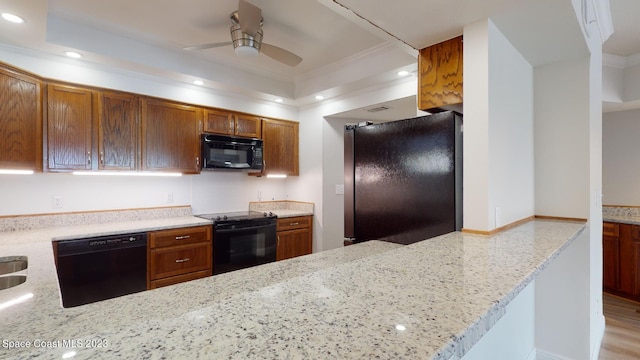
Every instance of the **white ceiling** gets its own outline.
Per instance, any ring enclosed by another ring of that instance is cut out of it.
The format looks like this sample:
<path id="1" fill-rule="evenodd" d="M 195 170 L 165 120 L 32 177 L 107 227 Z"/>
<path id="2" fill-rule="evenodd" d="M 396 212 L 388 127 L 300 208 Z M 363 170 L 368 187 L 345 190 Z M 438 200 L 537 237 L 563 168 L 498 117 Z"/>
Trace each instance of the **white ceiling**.
<path id="1" fill-rule="evenodd" d="M 204 80 L 207 87 L 231 91 L 267 100 L 283 96 L 286 104 L 300 106 L 310 103 L 316 93 L 337 96 L 355 89 L 393 81 L 391 76 L 399 69 L 416 70 L 416 50 L 461 34 L 465 25 L 490 16 L 500 28 L 517 27 L 528 29 L 555 17 L 554 22 L 562 24 L 563 11 L 555 12 L 557 5 L 569 6 L 570 0 L 399 0 L 393 2 L 382 0 L 248 0 L 262 9 L 264 21 L 264 42 L 284 48 L 302 57 L 303 61 L 296 67 L 289 67 L 262 55 L 253 58 L 241 57 L 235 54 L 230 46 L 198 51 L 184 51 L 183 47 L 197 44 L 229 41 L 230 13 L 237 9 L 238 0 L 106 0 L 98 1 L 76 0 L 0 0 L 0 12 L 12 12 L 25 18 L 28 23 L 17 26 L 0 20 L 0 43 L 44 53 L 60 55 L 65 50 L 74 49 L 84 54 L 83 61 L 104 64 L 184 82 L 199 78 Z M 610 0 L 616 33 L 604 45 L 605 52 L 623 56 L 640 53 L 640 0 Z M 549 31 L 559 51 L 569 51 L 553 28 L 544 26 L 539 42 L 549 41 Z M 529 48 L 536 62 L 544 62 L 552 52 L 544 52 Z M 518 36 L 537 36 L 538 31 L 526 31 Z M 520 22 L 531 22 L 526 28 Z"/>

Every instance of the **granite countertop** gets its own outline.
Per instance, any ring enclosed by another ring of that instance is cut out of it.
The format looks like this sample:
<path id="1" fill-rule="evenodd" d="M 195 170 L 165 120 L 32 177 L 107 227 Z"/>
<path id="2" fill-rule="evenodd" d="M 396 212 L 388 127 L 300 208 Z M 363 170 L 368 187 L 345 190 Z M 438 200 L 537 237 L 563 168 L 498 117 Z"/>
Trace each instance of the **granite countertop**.
<path id="1" fill-rule="evenodd" d="M 634 206 L 625 206 L 603 205 L 602 209 L 603 217 L 603 221 L 608 222 L 620 223 L 636 225 L 640 225 L 640 207 Z"/>
<path id="2" fill-rule="evenodd" d="M 0 292 L 0 321 L 3 325 L 0 357 L 60 359 L 62 355 L 72 350 L 76 352 L 74 359 L 147 358 L 233 359 L 294 358 L 393 358 L 448 359 L 454 354 L 462 354 L 499 319 L 507 304 L 563 249 L 585 229 L 584 223 L 537 220 L 490 237 L 455 232 L 406 246 L 373 241 L 237 271 L 68 309 L 61 308 L 50 240 L 56 236 L 70 236 L 71 230 L 44 230 L 0 234 L 0 256 L 25 255 L 29 257 L 29 275 L 26 283 Z M 1 309 L 7 301 L 29 293 L 34 295 L 26 301 Z M 7 348 L 19 342 L 30 343 L 30 348 Z M 396 330 L 395 324 L 405 324 L 406 331 Z M 80 339 L 80 346 L 72 346 L 71 339 Z"/>
<path id="3" fill-rule="evenodd" d="M 608 215 L 603 214 L 603 221 L 608 222 L 620 223 L 636 225 L 640 225 L 640 216 L 624 215 Z"/>
<path id="4" fill-rule="evenodd" d="M 312 216 L 314 213 L 314 204 L 312 203 L 293 201 L 284 200 L 282 201 L 275 201 L 253 202 L 249 202 L 249 209 L 253 211 L 271 212 L 279 218 L 283 218 L 301 216 Z"/>

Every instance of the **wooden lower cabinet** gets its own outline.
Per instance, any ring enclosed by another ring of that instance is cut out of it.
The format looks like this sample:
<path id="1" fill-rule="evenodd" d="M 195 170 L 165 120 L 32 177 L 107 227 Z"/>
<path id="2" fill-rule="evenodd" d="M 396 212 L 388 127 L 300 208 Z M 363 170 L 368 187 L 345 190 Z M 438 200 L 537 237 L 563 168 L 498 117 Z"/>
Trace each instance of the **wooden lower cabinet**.
<path id="1" fill-rule="evenodd" d="M 605 291 L 616 295 L 640 301 L 640 226 L 638 225 L 611 223 L 603 222 L 603 287 Z"/>
<path id="2" fill-rule="evenodd" d="M 212 275 L 212 226 L 199 226 L 194 227 L 148 232 L 148 257 L 147 288 L 152 289 Z"/>
<path id="3" fill-rule="evenodd" d="M 603 285 L 604 289 L 615 290 L 620 290 L 619 273 L 619 225 L 612 223 L 603 223 Z"/>
<path id="4" fill-rule="evenodd" d="M 299 217 L 279 218 L 277 224 L 277 237 L 276 260 L 283 260 L 312 253 L 312 216 L 303 216 Z"/>

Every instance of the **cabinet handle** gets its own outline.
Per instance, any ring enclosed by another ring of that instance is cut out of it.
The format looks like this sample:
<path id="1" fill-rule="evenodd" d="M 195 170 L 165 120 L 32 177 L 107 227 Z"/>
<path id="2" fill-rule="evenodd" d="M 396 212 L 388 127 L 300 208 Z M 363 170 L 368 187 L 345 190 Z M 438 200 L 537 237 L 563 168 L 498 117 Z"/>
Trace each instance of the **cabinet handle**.
<path id="1" fill-rule="evenodd" d="M 91 165 L 91 153 L 89 150 L 87 153 L 87 164 L 90 165 Z"/>
<path id="2" fill-rule="evenodd" d="M 277 247 L 281 245 L 279 245 L 280 243 L 280 237 L 278 234 L 277 239 Z"/>
<path id="3" fill-rule="evenodd" d="M 189 239 L 190 237 L 190 235 L 186 235 L 182 236 L 177 236 L 176 235 L 175 240 L 180 240 Z"/>
<path id="4" fill-rule="evenodd" d="M 294 222 L 296 223 L 290 223 L 290 227 L 291 226 L 299 225 L 299 222 Z"/>
<path id="5" fill-rule="evenodd" d="M 200 164 L 200 160 L 199 157 L 196 157 L 196 168 L 199 168 Z"/>
<path id="6" fill-rule="evenodd" d="M 104 153 L 102 150 L 100 153 L 100 162 L 101 166 L 104 166 L 105 162 L 104 157 Z"/>
<path id="7" fill-rule="evenodd" d="M 186 258 L 184 259 L 178 259 L 174 261 L 177 263 L 182 263 L 190 261 L 190 258 Z"/>

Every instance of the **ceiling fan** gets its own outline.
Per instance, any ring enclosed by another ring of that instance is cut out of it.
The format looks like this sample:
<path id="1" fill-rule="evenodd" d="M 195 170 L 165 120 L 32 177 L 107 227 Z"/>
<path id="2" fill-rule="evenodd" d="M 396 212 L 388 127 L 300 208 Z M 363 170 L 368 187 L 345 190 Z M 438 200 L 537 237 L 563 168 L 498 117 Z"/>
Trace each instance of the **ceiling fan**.
<path id="1" fill-rule="evenodd" d="M 263 34 L 262 26 L 264 20 L 261 14 L 261 9 L 254 5 L 244 0 L 239 0 L 238 10 L 230 14 L 231 24 L 230 32 L 232 41 L 228 42 L 203 44 L 192 46 L 184 47 L 183 50 L 200 50 L 230 45 L 233 45 L 236 54 L 243 55 L 256 55 L 261 53 L 275 60 L 290 66 L 297 66 L 303 59 L 295 54 L 279 47 L 262 42 Z"/>

